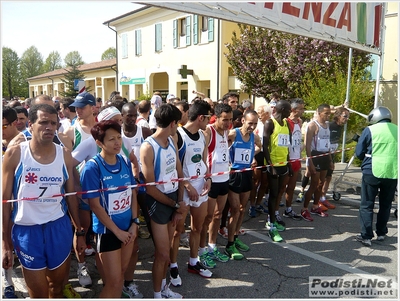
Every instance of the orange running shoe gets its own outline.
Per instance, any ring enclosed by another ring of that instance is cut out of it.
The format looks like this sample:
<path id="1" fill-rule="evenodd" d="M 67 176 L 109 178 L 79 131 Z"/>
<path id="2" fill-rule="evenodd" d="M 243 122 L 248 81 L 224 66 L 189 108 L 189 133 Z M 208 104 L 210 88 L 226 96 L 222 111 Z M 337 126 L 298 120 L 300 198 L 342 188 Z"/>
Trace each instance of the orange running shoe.
<path id="1" fill-rule="evenodd" d="M 320 200 L 318 204 L 318 205 L 321 210 L 323 211 L 327 211 L 328 209 Z"/>
<path id="2" fill-rule="evenodd" d="M 335 209 L 336 207 L 336 206 L 332 204 L 327 200 L 323 201 L 320 201 L 320 203 L 322 203 L 326 208 L 331 209 Z"/>

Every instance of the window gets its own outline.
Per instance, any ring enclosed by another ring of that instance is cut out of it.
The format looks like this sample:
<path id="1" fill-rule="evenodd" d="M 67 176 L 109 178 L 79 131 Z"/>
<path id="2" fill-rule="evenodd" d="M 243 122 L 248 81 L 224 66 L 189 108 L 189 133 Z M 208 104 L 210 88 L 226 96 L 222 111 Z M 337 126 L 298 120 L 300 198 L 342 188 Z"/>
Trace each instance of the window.
<path id="1" fill-rule="evenodd" d="M 208 23 L 209 18 L 205 16 L 202 16 L 201 19 L 202 20 L 201 25 L 201 29 L 203 32 L 208 31 Z"/>
<path id="2" fill-rule="evenodd" d="M 141 30 L 135 30 L 135 54 L 136 56 L 140 56 L 142 53 L 141 35 Z"/>
<path id="3" fill-rule="evenodd" d="M 127 33 L 123 33 L 121 37 L 122 39 L 122 58 L 128 58 L 128 37 Z"/>
<path id="4" fill-rule="evenodd" d="M 155 24 L 155 51 L 158 52 L 162 51 L 162 25 L 160 22 L 159 24 Z"/>

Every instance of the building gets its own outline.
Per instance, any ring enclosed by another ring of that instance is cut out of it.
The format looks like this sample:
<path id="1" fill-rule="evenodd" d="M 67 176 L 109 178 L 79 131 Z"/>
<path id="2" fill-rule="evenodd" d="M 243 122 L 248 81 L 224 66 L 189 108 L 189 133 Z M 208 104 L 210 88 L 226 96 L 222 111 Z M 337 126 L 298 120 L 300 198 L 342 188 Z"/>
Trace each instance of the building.
<path id="1" fill-rule="evenodd" d="M 78 69 L 84 73 L 85 79 L 85 86 L 89 88 L 89 92 L 91 93 L 96 97 L 101 97 L 103 101 L 108 98 L 112 91 L 116 89 L 115 79 L 116 81 L 116 59 L 107 60 L 81 65 Z M 45 94 L 51 96 L 60 96 L 60 92 L 65 90 L 65 83 L 60 79 L 64 79 L 64 75 L 67 73 L 66 69 L 62 68 L 32 77 L 27 79 L 29 86 L 29 96 L 34 97 L 41 94 Z"/>

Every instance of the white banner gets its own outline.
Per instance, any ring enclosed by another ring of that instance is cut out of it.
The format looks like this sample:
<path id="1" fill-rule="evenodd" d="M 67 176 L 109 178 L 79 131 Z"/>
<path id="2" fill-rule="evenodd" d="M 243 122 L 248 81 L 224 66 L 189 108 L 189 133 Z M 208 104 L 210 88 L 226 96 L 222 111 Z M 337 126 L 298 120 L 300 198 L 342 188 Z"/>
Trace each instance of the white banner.
<path id="1" fill-rule="evenodd" d="M 149 2 L 143 3 L 137 2 L 146 5 L 150 5 L 178 11 L 207 16 L 229 21 L 257 26 L 322 40 L 331 41 L 346 46 L 376 54 L 380 54 L 382 21 L 384 17 L 382 11 L 383 4 L 376 2 L 315 2 L 311 3 L 297 2 L 207 2 L 203 3 L 197 2 Z"/>

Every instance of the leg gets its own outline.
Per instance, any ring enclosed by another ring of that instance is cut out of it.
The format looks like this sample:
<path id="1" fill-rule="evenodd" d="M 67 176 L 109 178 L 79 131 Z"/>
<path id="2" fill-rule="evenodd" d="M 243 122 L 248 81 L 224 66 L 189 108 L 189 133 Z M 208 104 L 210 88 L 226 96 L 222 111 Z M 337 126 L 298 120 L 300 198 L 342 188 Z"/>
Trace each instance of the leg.
<path id="1" fill-rule="evenodd" d="M 362 178 L 361 193 L 361 200 L 359 212 L 361 229 L 361 237 L 364 239 L 370 239 L 374 236 L 372 227 L 373 219 L 373 212 L 375 201 L 375 197 L 377 196 L 378 192 L 379 183 L 378 179 L 371 174 L 363 174 Z"/>
<path id="2" fill-rule="evenodd" d="M 239 233 L 240 228 L 241 228 L 246 208 L 251 191 L 247 191 L 247 192 L 240 193 L 240 198 L 239 196 L 240 201 L 239 206 L 239 212 L 238 219 L 236 225 L 235 234 Z"/>
<path id="3" fill-rule="evenodd" d="M 261 177 L 259 187 L 257 193 L 256 206 L 260 205 L 262 200 L 268 189 L 268 182 L 267 173 L 266 171 L 262 171 L 261 173 Z"/>
<path id="4" fill-rule="evenodd" d="M 379 194 L 379 210 L 377 215 L 376 230 L 376 234 L 379 236 L 383 236 L 388 233 L 387 224 L 390 214 L 391 207 L 394 197 L 395 192 L 397 185 L 397 180 L 387 179 L 381 179 L 381 182 Z"/>
<path id="5" fill-rule="evenodd" d="M 198 254 L 198 250 L 200 242 L 200 236 L 206 215 L 207 215 L 208 204 L 207 202 L 203 202 L 199 207 L 192 207 L 190 208 L 191 216 L 191 229 L 189 241 L 190 245 L 190 258 L 197 258 Z"/>
<path id="6" fill-rule="evenodd" d="M 231 215 L 228 222 L 228 243 L 234 241 L 234 235 L 237 235 L 237 231 L 236 227 L 238 222 L 240 211 L 240 198 L 239 194 L 234 192 L 230 190 L 228 194 L 228 201 L 230 206 L 231 214 Z"/>
<path id="7" fill-rule="evenodd" d="M 46 299 L 50 297 L 49 288 L 49 284 L 47 278 L 47 269 L 37 270 L 28 270 L 22 266 L 22 270 L 23 274 L 27 287 L 30 298 L 46 298 Z M 62 299 L 62 293 L 61 296 L 57 296 Z M 62 275 L 63 280 L 65 275 Z"/>

